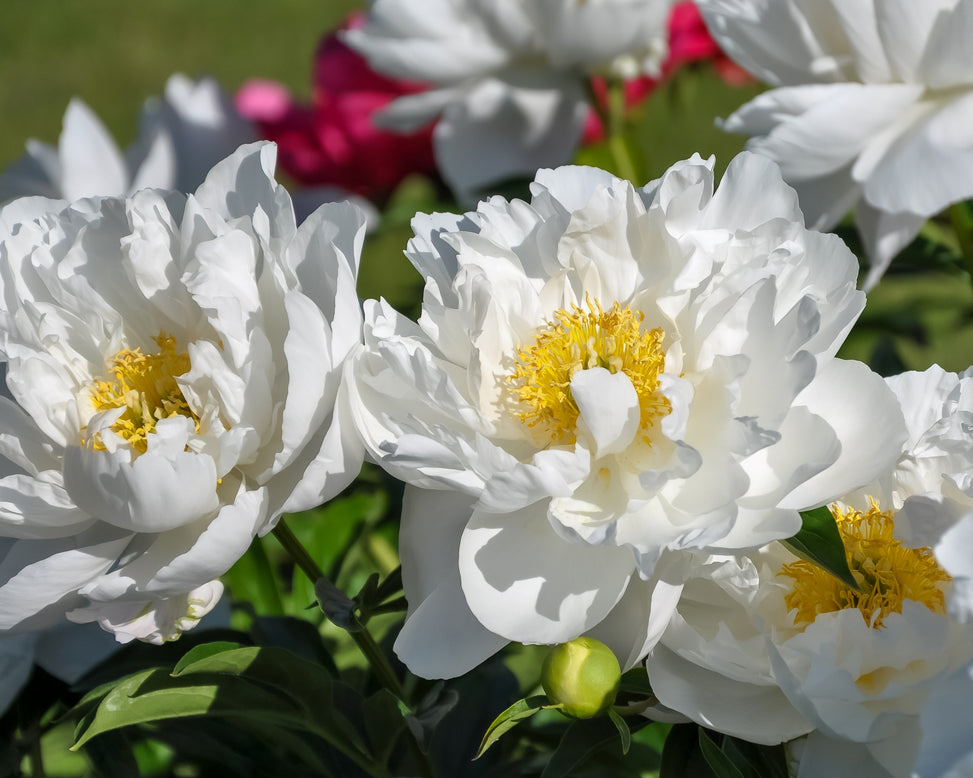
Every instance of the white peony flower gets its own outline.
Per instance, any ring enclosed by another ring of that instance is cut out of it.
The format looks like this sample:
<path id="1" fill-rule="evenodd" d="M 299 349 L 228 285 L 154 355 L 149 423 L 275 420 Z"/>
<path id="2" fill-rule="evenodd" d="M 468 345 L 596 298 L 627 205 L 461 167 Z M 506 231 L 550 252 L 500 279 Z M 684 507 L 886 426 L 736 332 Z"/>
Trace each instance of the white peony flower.
<path id="1" fill-rule="evenodd" d="M 926 220 L 952 203 L 973 197 L 973 56 L 968 42 L 973 32 L 973 0 L 933 0 L 924 3 L 881 0 L 807 2 L 803 0 L 699 0 L 699 6 L 715 39 L 724 51 L 759 78 L 777 88 L 757 97 L 726 120 L 725 129 L 754 136 L 747 147 L 779 162 L 785 179 L 797 189 L 808 223 L 821 230 L 833 227 L 852 206 L 872 264 L 864 285 L 868 289 L 878 281 L 895 255 L 916 236 Z"/>
<path id="2" fill-rule="evenodd" d="M 194 195 L 146 189 L 129 198 L 85 199 L 52 213 L 43 199 L 22 199 L 9 206 L 20 218 L 0 242 L 0 344 L 12 400 L 0 397 L 0 452 L 9 462 L 1 482 L 0 534 L 12 539 L 0 562 L 0 630 L 32 630 L 62 619 L 95 620 L 122 635 L 168 638 L 190 625 L 217 600 L 218 578 L 244 553 L 254 536 L 270 531 L 281 513 L 307 509 L 334 495 L 357 474 L 363 453 L 342 404 L 339 387 L 343 361 L 360 343 L 361 314 L 354 288 L 365 217 L 349 204 L 323 206 L 298 228 L 288 195 L 273 179 L 274 145 L 246 145 L 215 167 Z M 0 225 L 12 223 L 5 208 Z"/>
<path id="3" fill-rule="evenodd" d="M 532 176 L 538 168 L 566 164 L 577 148 L 588 112 L 585 80 L 592 71 L 612 71 L 624 77 L 657 72 L 666 51 L 666 21 L 671 0 L 419 0 L 375 0 L 363 28 L 345 31 L 342 39 L 365 56 L 373 68 L 388 75 L 432 84 L 431 91 L 399 98 L 379 117 L 384 125 L 407 132 L 440 117 L 432 138 L 440 172 L 460 199 L 470 202 L 485 186 L 518 176 Z"/>
<path id="4" fill-rule="evenodd" d="M 904 435 L 897 405 L 882 381 L 863 365 L 832 358 L 864 302 L 854 288 L 855 260 L 838 238 L 805 230 L 794 192 L 784 185 L 774 164 L 753 154 L 733 160 L 718 191 L 713 191 L 713 161 L 692 157 L 643 190 L 594 168 L 566 168 L 538 172 L 531 203 L 492 198 L 470 214 L 417 215 L 407 255 L 426 280 L 422 316 L 414 324 L 382 302 L 366 302 L 365 350 L 356 360 L 350 390 L 360 431 L 372 455 L 392 474 L 419 488 L 407 494 L 400 545 L 410 615 L 396 645 L 400 656 L 419 675 L 461 674 L 505 642 L 560 643 L 587 632 L 611 646 L 628 668 L 642 657 L 669 620 L 694 552 L 704 549 L 740 550 L 791 536 L 801 527 L 798 512 L 866 482 L 892 461 Z"/>
<path id="5" fill-rule="evenodd" d="M 100 120 L 83 101 L 77 98 L 71 100 L 65 113 L 62 131 L 57 148 L 32 139 L 27 142 L 27 152 L 0 175 L 0 202 L 35 195 L 69 202 L 91 196 L 126 196 L 144 188 L 174 189 L 181 192 L 190 192 L 200 185 L 211 167 L 234 151 L 239 145 L 257 139 L 253 127 L 236 111 L 231 100 L 211 77 L 194 81 L 181 74 L 174 74 L 166 83 L 164 98 L 147 100 L 140 117 L 139 140 L 123 153 Z"/>
<path id="6" fill-rule="evenodd" d="M 858 594 L 829 574 L 774 544 L 741 559 L 711 557 L 685 586 L 678 611 L 646 664 L 655 693 L 664 705 L 713 728 L 757 742 L 777 743 L 811 732 L 802 749 L 800 775 L 828 775 L 855 760 L 856 775 L 907 776 L 921 751 L 930 762 L 965 748 L 973 732 L 968 715 L 958 715 L 949 688 L 973 659 L 973 626 L 964 614 L 961 582 L 973 572 L 973 490 L 969 487 L 973 448 L 973 372 L 958 376 L 934 367 L 922 373 L 907 373 L 887 380 L 902 406 L 908 435 L 894 464 L 867 486 L 846 495 L 832 506 L 846 549 L 850 567 L 863 592 Z M 966 723 L 944 731 L 940 723 L 953 717 Z"/>

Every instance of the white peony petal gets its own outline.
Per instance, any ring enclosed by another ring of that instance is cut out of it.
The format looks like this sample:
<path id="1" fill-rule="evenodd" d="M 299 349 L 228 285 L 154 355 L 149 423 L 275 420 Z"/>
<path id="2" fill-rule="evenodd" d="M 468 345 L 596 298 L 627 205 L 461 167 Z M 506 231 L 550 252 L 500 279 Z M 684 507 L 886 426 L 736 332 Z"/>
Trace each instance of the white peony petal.
<path id="1" fill-rule="evenodd" d="M 128 190 L 128 175 L 120 152 L 107 130 L 98 118 L 81 100 L 74 98 L 69 104 L 64 117 L 64 126 L 59 142 L 59 151 L 61 174 L 60 188 L 66 201 L 101 195 L 118 195 Z"/>
<path id="2" fill-rule="evenodd" d="M 531 82 L 527 76 L 523 83 L 484 79 L 460 101 L 449 106 L 436 126 L 433 137 L 437 163 L 442 175 L 461 201 L 470 201 L 478 193 L 507 179 L 530 176 L 538 168 L 567 163 L 580 139 L 586 108 L 581 88 L 574 80 L 555 78 Z"/>
<path id="3" fill-rule="evenodd" d="M 898 457 L 905 439 L 904 421 L 900 421 L 901 411 L 893 395 L 883 390 L 883 380 L 861 363 L 834 359 L 829 365 L 820 371 L 814 382 L 797 397 L 796 401 L 811 412 L 827 418 L 843 443 L 839 455 L 830 467 L 804 482 L 781 500 L 780 506 L 802 509 L 815 506 L 863 485 L 891 466 Z"/>
<path id="4" fill-rule="evenodd" d="M 463 590 L 473 615 L 491 632 L 521 643 L 562 643 L 580 635 L 601 621 L 620 599 L 634 570 L 634 559 L 630 550 L 607 545 L 597 546 L 562 540 L 553 530 L 547 520 L 545 504 L 539 503 L 514 513 L 496 515 L 475 510 L 460 542 L 459 563 Z"/>
<path id="5" fill-rule="evenodd" d="M 213 460 L 209 457 L 189 452 L 181 452 L 169 458 L 147 452 L 131 461 L 129 452 L 121 449 L 114 454 L 71 447 L 65 451 L 64 469 L 65 489 L 77 505 L 86 512 L 118 527 L 138 532 L 163 532 L 208 516 L 218 509 L 219 501 L 215 490 L 216 472 Z"/>
<path id="6" fill-rule="evenodd" d="M 97 527 L 74 538 L 51 540 L 22 540 L 14 542 L 0 563 L 0 630 L 19 628 L 34 629 L 55 623 L 63 617 L 64 609 L 78 603 L 77 590 L 89 581 L 108 570 L 133 537 L 114 528 Z"/>
<path id="7" fill-rule="evenodd" d="M 577 372 L 571 381 L 570 388 L 573 397 L 578 406 L 580 417 L 579 423 L 594 440 L 594 457 L 601 457 L 622 452 L 628 447 L 639 428 L 641 415 L 638 395 L 629 378 L 623 373 L 610 373 L 607 369 L 597 367 Z"/>

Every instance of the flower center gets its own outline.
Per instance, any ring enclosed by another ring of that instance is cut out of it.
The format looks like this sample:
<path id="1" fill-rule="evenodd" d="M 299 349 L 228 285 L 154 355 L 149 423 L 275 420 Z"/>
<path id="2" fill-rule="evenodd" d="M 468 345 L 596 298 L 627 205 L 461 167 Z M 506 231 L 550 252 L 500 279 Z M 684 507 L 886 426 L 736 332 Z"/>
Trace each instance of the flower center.
<path id="1" fill-rule="evenodd" d="M 951 579 L 935 560 L 930 548 L 909 548 L 893 537 L 893 512 L 880 510 L 875 501 L 870 499 L 871 507 L 864 513 L 850 508 L 843 511 L 835 505 L 831 505 L 844 544 L 849 568 L 861 591 L 855 591 L 816 565 L 802 560 L 783 566 L 779 575 L 793 579 L 791 591 L 784 596 L 788 610 L 795 610 L 795 626 L 805 627 L 814 621 L 817 615 L 849 608 L 858 608 L 871 628 L 880 629 L 889 613 L 901 613 L 903 600 L 918 601 L 935 613 L 945 614 L 944 587 Z"/>
<path id="2" fill-rule="evenodd" d="M 187 352 L 177 352 L 175 338 L 162 332 L 154 339 L 160 350 L 155 354 L 144 354 L 139 348 L 122 350 L 111 359 L 108 379 L 95 379 L 91 389 L 91 403 L 98 412 L 124 407 L 126 409 L 110 428 L 142 454 L 147 450 L 147 435 L 155 432 L 157 420 L 179 415 L 194 419 L 198 430 L 199 419 L 191 410 L 175 379 L 190 370 L 190 360 Z M 105 450 L 100 435 L 95 435 L 95 449 Z"/>
<path id="3" fill-rule="evenodd" d="M 650 443 L 648 431 L 656 419 L 670 413 L 671 405 L 659 389 L 659 375 L 664 367 L 664 355 L 661 345 L 665 334 L 660 327 L 643 333 L 641 326 L 644 315 L 615 303 L 605 312 L 599 302 L 587 299 L 587 311 L 573 304 L 571 312 L 564 309 L 555 310 L 553 322 L 547 322 L 535 335 L 535 344 L 517 347 L 517 364 L 512 374 L 507 377 L 507 389 L 513 394 L 521 409 L 516 415 L 538 437 L 552 444 L 570 444 L 575 442 L 579 410 L 570 390 L 571 378 L 580 370 L 601 367 L 613 373 L 622 372 L 630 379 L 636 391 L 641 409 L 640 426 L 643 442 Z"/>

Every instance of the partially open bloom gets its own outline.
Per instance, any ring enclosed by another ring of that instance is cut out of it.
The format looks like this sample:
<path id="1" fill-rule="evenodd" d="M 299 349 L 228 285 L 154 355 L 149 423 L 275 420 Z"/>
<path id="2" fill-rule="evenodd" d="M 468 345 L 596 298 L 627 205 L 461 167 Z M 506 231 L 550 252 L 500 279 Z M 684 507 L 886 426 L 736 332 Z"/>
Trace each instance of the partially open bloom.
<path id="1" fill-rule="evenodd" d="M 33 195 L 68 201 L 95 196 L 125 196 L 144 188 L 174 189 L 183 192 L 193 191 L 203 180 L 210 168 L 242 144 L 256 139 L 252 126 L 238 114 L 216 82 L 208 77 L 195 81 L 176 73 L 167 80 L 164 98 L 147 100 L 140 117 L 139 140 L 123 153 L 100 120 L 82 100 L 75 98 L 68 104 L 57 148 L 33 139 L 27 142 L 27 152 L 0 175 L 0 202 Z"/>
<path id="2" fill-rule="evenodd" d="M 958 579 L 972 572 L 973 538 L 964 520 L 973 520 L 973 489 L 968 489 L 972 458 L 968 427 L 973 416 L 973 375 L 958 376 L 934 367 L 923 373 L 907 373 L 887 380 L 902 406 L 908 435 L 894 464 L 868 484 L 831 504 L 857 591 L 815 565 L 797 558 L 777 544 L 740 558 L 710 557 L 686 586 L 678 612 L 646 663 L 655 693 L 665 705 L 715 729 L 758 742 L 775 743 L 810 733 L 801 750 L 801 775 L 838 775 L 853 758 L 864 776 L 908 776 L 920 752 L 927 763 L 969 746 L 969 705 L 957 707 L 945 684 L 963 682 L 973 655 L 973 627 L 954 603 Z M 957 717 L 966 723 L 944 731 L 939 722 Z M 737 713 L 746 704 L 747 717 Z"/>
<path id="3" fill-rule="evenodd" d="M 396 98 L 423 91 L 425 85 L 390 78 L 372 71 L 364 57 L 344 44 L 333 31 L 323 39 L 316 52 L 310 106 L 297 103 L 283 85 L 263 80 L 252 80 L 245 83 L 236 94 L 236 105 L 241 114 L 254 121 L 264 137 L 278 143 L 281 169 L 304 186 L 330 186 L 367 197 L 378 198 L 388 194 L 408 173 L 432 173 L 435 169 L 432 151 L 431 125 L 410 133 L 397 133 L 377 127 L 372 120 L 374 115 Z M 355 14 L 343 25 L 344 29 L 360 28 L 363 22 L 361 14 Z"/>
<path id="4" fill-rule="evenodd" d="M 871 262 L 866 288 L 877 282 L 895 255 L 914 238 L 926 219 L 953 203 L 973 196 L 973 68 L 969 40 L 973 30 L 973 0 L 944 0 L 903 4 L 897 0 L 870 0 L 853 4 L 837 2 L 804 3 L 799 0 L 699 0 L 710 30 L 722 48 L 754 75 L 777 88 L 755 98 L 725 121 L 725 129 L 754 136 L 747 147 L 779 162 L 786 180 L 798 190 L 809 223 L 821 229 L 832 227 L 853 207 Z"/>
<path id="5" fill-rule="evenodd" d="M 354 285 L 365 217 L 350 204 L 324 206 L 298 227 L 286 192 L 273 181 L 274 146 L 245 146 L 215 167 L 194 195 L 145 189 L 128 198 L 91 198 L 52 210 L 49 201 L 22 198 L 0 212 L 4 232 L 0 250 L 0 331 L 11 399 L 0 398 L 0 453 L 5 457 L 0 534 L 9 538 L 0 562 L 0 630 L 31 630 L 64 619 L 98 622 L 121 638 L 169 639 L 196 622 L 217 600 L 222 587 L 215 580 L 242 555 L 255 535 L 270 531 L 281 513 L 310 508 L 336 493 L 358 473 L 362 453 L 338 394 L 344 359 L 359 346 L 361 318 Z"/>
<path id="6" fill-rule="evenodd" d="M 439 117 L 433 137 L 437 164 L 443 177 L 461 199 L 469 200 L 488 185 L 519 176 L 531 176 L 539 168 L 567 163 L 578 145 L 587 112 L 585 81 L 593 73 L 608 72 L 630 79 L 642 73 L 657 74 L 666 50 L 665 27 L 670 0 L 515 0 L 499 3 L 464 0 L 380 0 L 372 4 L 364 28 L 347 32 L 344 39 L 367 58 L 373 68 L 388 75 L 432 84 L 430 91 L 398 99 L 380 115 L 383 125 L 409 132 Z"/>
<path id="7" fill-rule="evenodd" d="M 407 492 L 400 539 L 409 615 L 396 649 L 414 672 L 460 674 L 508 640 L 558 644 L 588 632 L 613 648 L 625 668 L 639 660 L 668 621 L 695 550 L 746 549 L 793 535 L 800 526 L 798 511 L 866 482 L 895 455 L 904 434 L 892 393 L 865 366 L 832 357 L 863 306 L 854 286 L 855 260 L 838 238 L 805 230 L 796 199 L 771 162 L 751 154 L 732 161 L 718 191 L 713 192 L 713 161 L 693 157 L 642 190 L 595 168 L 566 168 L 538 172 L 530 203 L 491 198 L 470 214 L 417 216 L 407 255 L 426 280 L 422 316 L 414 324 L 382 302 L 366 302 L 365 350 L 356 360 L 350 389 L 360 430 L 371 453 L 388 471 L 418 488 Z"/>

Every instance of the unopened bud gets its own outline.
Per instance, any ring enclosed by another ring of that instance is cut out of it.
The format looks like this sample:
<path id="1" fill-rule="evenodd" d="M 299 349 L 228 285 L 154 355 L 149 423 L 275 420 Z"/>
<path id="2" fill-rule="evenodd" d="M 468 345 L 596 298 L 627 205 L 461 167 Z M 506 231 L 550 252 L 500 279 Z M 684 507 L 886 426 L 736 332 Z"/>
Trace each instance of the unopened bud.
<path id="1" fill-rule="evenodd" d="M 543 663 L 541 683 L 551 703 L 560 704 L 564 713 L 577 718 L 591 718 L 604 712 L 613 704 L 618 690 L 621 676 L 620 666 L 612 651 L 604 644 L 592 638 L 580 637 L 555 647 Z"/>

